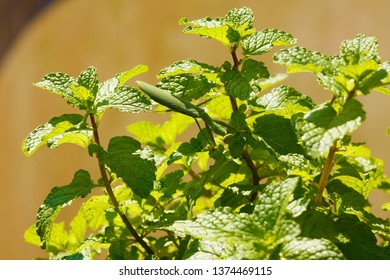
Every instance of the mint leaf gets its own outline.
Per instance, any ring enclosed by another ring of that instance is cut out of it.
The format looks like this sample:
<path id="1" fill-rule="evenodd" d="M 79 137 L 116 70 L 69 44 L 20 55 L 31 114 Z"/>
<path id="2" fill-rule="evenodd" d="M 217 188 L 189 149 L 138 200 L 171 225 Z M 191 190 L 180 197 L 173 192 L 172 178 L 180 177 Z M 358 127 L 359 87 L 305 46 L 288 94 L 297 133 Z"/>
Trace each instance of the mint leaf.
<path id="1" fill-rule="evenodd" d="M 118 74 L 114 77 L 100 84 L 94 102 L 94 106 L 99 114 L 103 114 L 108 108 L 114 108 L 122 112 L 138 113 L 139 112 L 151 110 L 151 104 L 148 98 L 145 97 L 141 91 L 135 88 L 122 85 L 131 78 L 147 71 L 148 67 L 144 65 L 139 65 L 127 71 Z"/>
<path id="2" fill-rule="evenodd" d="M 285 217 L 288 213 L 287 206 L 290 202 L 292 198 L 293 193 L 296 187 L 300 184 L 299 177 L 292 177 L 277 183 L 268 185 L 263 192 L 256 202 L 255 208 L 253 212 L 253 215 L 258 223 L 260 223 L 266 232 L 273 229 L 277 229 L 283 225 L 286 222 Z"/>
<path id="3" fill-rule="evenodd" d="M 170 173 L 165 176 L 160 180 L 161 186 L 160 185 L 160 190 L 163 194 L 164 199 L 165 198 L 172 198 L 172 195 L 180 188 L 182 179 L 183 179 L 184 173 L 182 170 L 177 170 L 175 171 Z"/>
<path id="4" fill-rule="evenodd" d="M 81 72 L 78 78 L 78 85 L 83 87 L 90 91 L 93 96 L 95 96 L 97 92 L 98 88 L 98 84 L 99 82 L 97 76 L 97 72 L 96 68 L 92 67 L 90 67 L 85 70 L 86 71 Z"/>
<path id="5" fill-rule="evenodd" d="M 378 43 L 375 37 L 368 37 L 364 35 L 360 34 L 357 37 L 351 40 L 346 40 L 342 43 L 341 48 L 341 55 L 346 65 L 359 64 L 368 60 L 372 60 L 376 62 L 376 63 L 380 63 L 380 59 L 378 49 Z"/>
<path id="6" fill-rule="evenodd" d="M 179 235 L 184 235 L 188 234 L 194 238 L 215 243 L 215 246 L 220 246 L 225 243 L 230 244 L 232 249 L 230 258 L 266 258 L 280 244 L 288 242 L 299 234 L 299 226 L 293 221 L 288 219 L 288 215 L 287 206 L 290 202 L 293 193 L 299 182 L 299 178 L 289 178 L 281 182 L 271 185 L 267 187 L 257 201 L 253 214 L 234 212 L 232 208 L 228 207 L 221 207 L 198 215 L 195 221 L 178 221 L 173 224 L 171 229 Z"/>
<path id="7" fill-rule="evenodd" d="M 318 77 L 319 83 L 339 97 L 346 97 L 353 93 L 359 93 L 367 94 L 373 89 L 387 94 L 389 89 L 385 86 L 388 84 L 389 70 L 386 63 L 380 66 L 380 58 L 378 52 L 378 45 L 377 40 L 373 37 L 368 37 L 364 35 L 359 35 L 351 40 L 346 40 L 342 43 L 341 48 L 340 55 L 336 56 L 328 56 L 299 47 L 292 48 L 278 52 L 274 57 L 274 61 L 288 67 L 287 69 L 289 73 L 300 72 L 314 72 Z"/>
<path id="8" fill-rule="evenodd" d="M 278 46 L 284 45 L 285 46 L 289 46 L 295 44 L 297 40 L 290 34 L 286 32 L 280 30 L 274 29 L 266 29 L 259 32 L 257 32 L 246 38 L 242 42 L 243 53 L 245 56 L 260 55 L 269 52 L 273 47 Z"/>
<path id="9" fill-rule="evenodd" d="M 287 65 L 287 73 L 306 72 L 310 72 L 317 73 L 322 71 L 329 72 L 334 72 L 337 65 L 339 65 L 339 57 L 330 57 L 320 53 L 311 51 L 305 48 L 299 47 L 293 47 L 291 48 L 282 50 L 278 52 L 274 55 L 274 61 L 282 65 Z"/>
<path id="10" fill-rule="evenodd" d="M 260 98 L 256 99 L 256 105 L 266 110 L 280 110 L 284 109 L 288 106 L 294 106 L 303 108 L 308 109 L 314 109 L 315 104 L 310 97 L 306 96 L 299 92 L 295 89 L 291 87 L 285 85 L 272 89 L 270 93 L 266 94 Z"/>
<path id="11" fill-rule="evenodd" d="M 99 196 L 93 196 L 82 205 L 76 217 L 79 216 L 83 218 L 87 224 L 90 229 L 94 231 L 105 225 L 107 222 L 105 215 L 107 210 L 113 207 L 109 202 L 107 195 L 101 195 Z"/>
<path id="12" fill-rule="evenodd" d="M 114 78 L 108 80 L 103 83 L 99 83 L 97 76 L 97 70 L 93 66 L 80 73 L 79 77 L 75 78 L 63 73 L 54 73 L 47 75 L 39 82 L 34 85 L 36 86 L 45 89 L 53 93 L 57 94 L 66 99 L 69 104 L 78 109 L 85 110 L 89 113 L 98 113 L 102 114 L 107 108 L 116 108 L 121 111 L 128 112 L 138 112 L 152 109 L 148 99 L 144 97 L 138 89 L 122 86 L 127 80 L 148 70 L 148 66 L 140 65 L 132 69 L 116 75 Z"/>
<path id="13" fill-rule="evenodd" d="M 221 75 L 221 80 L 224 84 L 226 90 L 228 94 L 241 100 L 246 100 L 250 98 L 252 92 L 258 92 L 259 90 L 258 84 L 260 78 L 268 78 L 269 74 L 267 69 L 262 62 L 256 61 L 251 59 L 247 59 L 242 66 L 241 71 L 233 70 L 228 70 Z"/>
<path id="14" fill-rule="evenodd" d="M 83 110 L 89 110 L 95 98 L 98 83 L 96 71 L 95 67 L 89 67 L 88 69 L 80 73 L 79 77 L 75 78 L 63 73 L 54 73 L 46 75 L 41 81 L 35 84 L 35 86 L 45 89 L 51 92 L 59 95 L 67 101 L 67 103 L 76 108 Z"/>
<path id="15" fill-rule="evenodd" d="M 231 243 L 246 241 L 250 243 L 254 241 L 254 237 L 258 238 L 262 231 L 255 225 L 250 225 L 248 222 L 250 221 L 249 214 L 243 213 L 238 214 L 233 212 L 233 210 L 229 207 L 224 207 L 200 214 L 194 222 L 190 221 L 180 222 L 173 226 L 180 230 L 184 226 L 184 231 L 193 237 L 208 240 L 215 240 L 233 242 Z"/>
<path id="16" fill-rule="evenodd" d="M 99 90 L 97 99 L 95 101 L 95 106 L 97 107 L 97 111 L 101 114 L 105 111 L 110 108 L 114 108 L 122 112 L 138 113 L 144 111 L 150 111 L 152 107 L 149 99 L 145 97 L 141 91 L 135 88 L 127 86 L 119 86 L 114 88 L 112 92 L 109 91 L 109 87 L 105 87 L 108 85 L 104 84 Z"/>
<path id="17" fill-rule="evenodd" d="M 143 150 L 140 143 L 136 140 L 130 137 L 124 136 L 113 137 L 110 141 L 107 152 L 99 151 L 98 156 L 99 160 L 105 163 L 110 169 L 114 173 L 123 180 L 126 185 L 134 191 L 134 193 L 144 198 L 148 197 L 153 188 L 155 177 L 156 167 L 153 159 L 147 150 Z"/>
<path id="18" fill-rule="evenodd" d="M 246 115 L 243 113 L 238 111 L 231 113 L 231 118 L 229 124 L 230 126 L 234 128 L 238 131 L 244 131 L 249 130 L 249 128 L 246 122 Z"/>
<path id="19" fill-rule="evenodd" d="M 360 102 L 354 99 L 350 99 L 346 103 L 343 110 L 338 114 L 329 104 L 322 105 L 308 112 L 302 117 L 297 118 L 295 122 L 295 127 L 298 138 L 304 144 L 304 148 L 310 157 L 317 158 L 323 156 L 328 151 L 335 141 L 340 139 L 356 130 L 365 119 L 365 113 Z"/>
<path id="20" fill-rule="evenodd" d="M 364 211 L 365 213 L 364 207 L 366 207 L 367 201 L 362 195 L 339 180 L 333 180 L 328 183 L 327 187 L 329 190 L 329 197 L 333 204 L 335 209 L 335 213 L 341 215 L 345 213 L 355 213 L 360 216 Z"/>
<path id="21" fill-rule="evenodd" d="M 224 189 L 223 193 L 222 193 L 216 201 L 215 204 L 216 207 L 224 207 L 228 206 L 234 209 L 244 204 L 249 202 L 249 199 L 251 194 L 256 188 L 256 186 L 252 185 L 247 185 L 233 184 Z"/>
<path id="22" fill-rule="evenodd" d="M 89 145 L 92 135 L 92 129 L 86 126 L 84 122 L 84 118 L 82 115 L 74 114 L 65 114 L 60 116 L 52 118 L 51 120 L 44 124 L 39 126 L 31 132 L 23 142 L 22 149 L 25 155 L 30 156 L 40 147 L 46 144 L 50 148 L 55 148 L 64 143 L 73 143 L 85 148 Z"/>
<path id="23" fill-rule="evenodd" d="M 339 232 L 334 222 L 333 218 L 322 212 L 313 209 L 309 209 L 309 210 L 305 212 L 297 218 L 297 220 L 301 226 L 301 236 L 305 237 L 321 239 L 324 238 L 334 242 L 338 241 L 336 237 Z"/>
<path id="24" fill-rule="evenodd" d="M 203 97 L 207 93 L 216 85 L 210 82 L 207 78 L 201 75 L 194 76 L 190 74 L 182 74 L 175 76 L 171 76 L 162 79 L 158 86 L 159 87 L 169 92 L 173 95 L 189 101 Z"/>
<path id="25" fill-rule="evenodd" d="M 141 121 L 131 124 L 126 129 L 131 133 L 142 143 L 149 145 L 160 147 L 165 144 L 172 145 L 175 141 L 177 136 L 184 132 L 188 127 L 188 126 L 194 122 L 193 118 L 187 116 L 179 113 L 170 113 L 170 119 L 166 121 L 162 124 L 157 124 L 147 121 Z"/>
<path id="26" fill-rule="evenodd" d="M 253 13 L 251 9 L 247 7 L 242 7 L 244 8 L 235 8 L 229 11 L 228 12 L 225 16 L 225 21 L 229 23 L 232 23 L 234 27 L 238 28 L 242 26 L 244 26 L 248 29 L 252 28 L 253 24 L 254 17 Z"/>
<path id="27" fill-rule="evenodd" d="M 228 40 L 229 38 L 230 43 L 237 43 L 244 38 L 252 34 L 256 30 L 252 29 L 253 25 L 254 16 L 252 10 L 246 7 L 241 8 L 236 8 L 231 10 L 225 15 L 224 19 L 225 23 L 229 28 L 227 34 Z"/>
<path id="28" fill-rule="evenodd" d="M 283 166 L 286 171 L 288 175 L 296 175 L 300 176 L 303 180 L 312 181 L 316 176 L 320 174 L 320 171 L 317 166 L 316 162 L 312 162 L 303 155 L 291 153 L 286 155 L 281 155 L 278 159 Z"/>
<path id="29" fill-rule="evenodd" d="M 74 77 L 70 77 L 70 76 L 64 73 L 59 72 L 57 73 L 51 73 L 43 77 L 41 81 L 34 84 L 37 87 L 47 90 L 52 93 L 59 95 L 67 101 L 71 105 L 77 108 L 80 108 L 80 100 L 75 97 L 71 88 L 72 85 L 77 85 L 77 81 Z"/>
<path id="30" fill-rule="evenodd" d="M 214 80 L 211 78 L 217 74 L 214 73 L 219 73 L 220 69 L 211 65 L 205 64 L 192 59 L 186 59 L 188 60 L 183 60 L 176 62 L 160 71 L 157 77 L 160 79 L 165 78 L 170 76 L 174 76 L 184 74 L 189 74 L 198 75 L 203 74 L 209 78 L 209 79 Z"/>
<path id="31" fill-rule="evenodd" d="M 61 209 L 62 208 L 69 204 L 75 199 L 79 197 L 84 197 L 88 195 L 91 191 L 94 185 L 92 181 L 88 172 L 84 170 L 80 170 L 75 173 L 72 182 L 68 185 L 53 188 L 40 207 L 38 211 L 37 218 L 37 222 L 36 227 L 37 233 L 41 240 L 41 247 L 45 248 L 47 242 L 50 242 L 51 234 L 51 228 L 56 217 Z"/>
<path id="32" fill-rule="evenodd" d="M 271 90 L 271 92 L 266 94 L 262 96 L 251 100 L 251 104 L 256 107 L 266 110 L 273 111 L 275 114 L 283 116 L 287 118 L 291 118 L 295 114 L 302 112 L 306 112 L 314 108 L 315 104 L 310 97 L 304 95 L 293 88 L 288 86 L 281 86 Z"/>
<path id="33" fill-rule="evenodd" d="M 229 49 L 231 49 L 231 43 L 238 43 L 242 39 L 248 36 L 255 31 L 251 29 L 253 22 L 253 14 L 250 8 L 237 8 L 229 11 L 224 18 L 220 17 L 213 19 L 208 17 L 191 21 L 183 17 L 179 22 L 180 25 L 188 25 L 184 30 L 184 33 L 191 34 L 196 34 L 203 37 L 215 39 L 219 41 Z"/>
<path id="34" fill-rule="evenodd" d="M 118 86 L 122 86 L 123 85 L 129 80 L 132 78 L 148 71 L 149 69 L 147 65 L 136 65 L 138 66 L 134 66 L 133 68 L 126 71 L 120 73 L 115 76 L 116 77 L 111 80 L 117 79 L 115 80 L 118 80 Z"/>
<path id="35" fill-rule="evenodd" d="M 340 260 L 345 259 L 343 255 L 336 245 L 330 241 L 326 239 L 312 239 L 303 237 L 305 238 L 298 238 L 282 246 L 280 256 L 282 259 L 297 260 Z"/>
<path id="36" fill-rule="evenodd" d="M 291 153 L 302 153 L 302 148 L 298 144 L 298 140 L 290 120 L 278 115 L 271 114 L 267 114 L 257 118 L 254 124 L 254 128 L 253 133 L 261 137 L 273 150 L 279 154 L 284 155 Z"/>
<path id="37" fill-rule="evenodd" d="M 377 241 L 375 235 L 371 230 L 368 225 L 361 221 L 356 216 L 352 215 L 343 215 L 335 222 L 340 232 L 338 236 L 339 241 L 338 246 L 344 255 L 347 259 L 356 260 L 379 260 L 381 259 L 386 260 L 390 260 L 390 249 L 387 247 L 381 247 L 377 245 Z"/>
<path id="38" fill-rule="evenodd" d="M 203 37 L 215 39 L 219 41 L 228 48 L 230 48 L 230 41 L 227 35 L 229 28 L 224 22 L 223 18 L 212 19 L 208 17 L 201 19 L 190 21 L 186 18 L 182 18 L 179 22 L 180 25 L 186 25 L 188 26 L 184 29 L 184 33 L 189 34 L 195 34 L 199 35 Z"/>

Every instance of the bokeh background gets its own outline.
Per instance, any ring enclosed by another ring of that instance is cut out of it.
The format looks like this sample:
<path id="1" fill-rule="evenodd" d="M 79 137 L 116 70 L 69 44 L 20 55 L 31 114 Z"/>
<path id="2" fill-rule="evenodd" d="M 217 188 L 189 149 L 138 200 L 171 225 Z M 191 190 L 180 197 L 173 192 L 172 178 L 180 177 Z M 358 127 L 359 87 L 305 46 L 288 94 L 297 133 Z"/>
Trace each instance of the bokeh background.
<path id="1" fill-rule="evenodd" d="M 59 97 L 33 87 L 32 83 L 38 81 L 47 73 L 60 71 L 75 76 L 90 65 L 97 67 L 101 81 L 139 64 L 147 64 L 151 70 L 138 78 L 152 83 L 156 82 L 155 76 L 159 70 L 178 60 L 189 58 L 218 65 L 231 58 L 221 44 L 192 35 L 182 35 L 183 26 L 178 25 L 179 18 L 185 17 L 192 19 L 222 16 L 231 8 L 245 6 L 252 8 L 255 14 L 255 29 L 276 28 L 289 32 L 298 38 L 298 45 L 329 54 L 338 54 L 341 41 L 353 38 L 359 33 L 377 37 L 380 45 L 380 53 L 383 61 L 390 60 L 390 2 L 386 0 L 322 0 L 296 0 L 292 1 L 278 0 L 195 0 L 191 1 L 175 0 L 52 0 L 0 0 L 0 134 L 0 259 L 31 259 L 45 255 L 37 248 L 24 242 L 23 233 L 35 220 L 37 209 L 52 187 L 64 185 L 70 182 L 76 169 L 85 169 L 97 176 L 97 166 L 94 159 L 89 158 L 85 150 L 72 145 L 64 145 L 54 150 L 42 148 L 31 158 L 25 157 L 21 151 L 21 143 L 32 129 L 54 116 L 73 111 Z M 353 140 L 366 142 L 374 156 L 382 158 L 386 163 L 385 173 L 390 175 L 390 139 L 386 134 L 386 128 L 390 126 L 390 97 L 375 93 L 359 98 L 364 104 L 368 119 L 355 135 Z M 140 119 L 153 118 L 150 114 L 132 115 L 111 111 L 106 113 L 101 126 L 102 138 L 108 140 L 111 136 L 127 134 L 125 126 Z M 326 100 L 331 96 L 320 89 L 312 74 L 295 74 L 285 81 L 318 102 Z M 382 217 L 390 216 L 379 208 L 389 198 L 384 192 L 375 192 L 371 198 L 375 213 Z M 284 71 L 283 67 L 271 64 L 271 54 L 263 57 L 273 73 Z M 65 218 L 75 210 L 69 207 L 59 219 Z"/>

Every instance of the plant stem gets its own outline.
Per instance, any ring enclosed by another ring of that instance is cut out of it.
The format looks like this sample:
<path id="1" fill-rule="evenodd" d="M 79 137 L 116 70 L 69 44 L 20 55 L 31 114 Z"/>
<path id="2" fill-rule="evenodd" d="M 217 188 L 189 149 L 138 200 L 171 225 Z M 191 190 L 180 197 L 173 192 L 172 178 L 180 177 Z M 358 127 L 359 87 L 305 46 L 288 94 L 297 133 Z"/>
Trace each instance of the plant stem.
<path id="1" fill-rule="evenodd" d="M 329 151 L 328 156 L 324 165 L 323 169 L 318 186 L 319 190 L 314 199 L 315 204 L 318 206 L 322 205 L 322 198 L 325 187 L 331 171 L 333 167 L 334 160 L 334 156 L 337 150 L 337 139 L 333 144 Z"/>
<path id="2" fill-rule="evenodd" d="M 233 70 L 237 71 L 239 67 L 240 63 L 239 61 L 236 53 L 237 45 L 235 45 L 232 50 L 231 53 L 234 64 L 233 65 Z M 230 101 L 232 108 L 233 112 L 238 111 L 238 107 L 236 99 L 233 96 L 229 95 Z"/>
<path id="3" fill-rule="evenodd" d="M 233 60 L 234 63 L 233 68 L 234 70 L 238 70 L 238 68 L 240 64 L 240 63 L 237 56 L 236 51 L 238 46 L 236 45 L 235 44 L 231 52 L 231 53 Z"/>
<path id="4" fill-rule="evenodd" d="M 251 171 L 252 175 L 253 185 L 259 185 L 260 179 L 261 179 L 257 171 L 257 169 L 253 162 L 251 157 L 246 147 L 245 147 L 243 151 L 242 155 L 247 165 Z"/>
<path id="5" fill-rule="evenodd" d="M 121 209 L 119 204 L 113 192 L 110 181 L 109 179 L 104 165 L 99 161 L 99 167 L 100 173 L 102 177 L 106 191 L 111 201 L 114 206 L 116 211 L 119 215 L 129 231 L 135 239 L 145 250 L 149 255 L 154 255 L 154 252 L 142 238 L 138 234 L 134 228 L 129 220 Z M 91 125 L 93 129 L 94 139 L 96 144 L 100 145 L 100 141 L 96 121 L 94 115 L 90 114 Z"/>
<path id="6" fill-rule="evenodd" d="M 242 156 L 250 170 L 251 170 L 253 183 L 254 185 L 258 185 L 260 181 L 260 177 L 257 171 L 257 169 L 253 162 L 253 161 L 248 151 L 246 145 L 242 153 Z M 240 62 L 237 56 L 236 52 L 238 45 L 234 45 L 234 46 L 231 52 L 232 58 L 234 63 L 233 66 L 233 70 L 238 71 L 239 65 L 240 67 Z M 232 96 L 229 95 L 230 101 L 232 108 L 233 112 L 234 112 L 238 111 L 238 107 L 236 99 Z M 257 192 L 253 195 L 252 200 L 253 200 L 258 196 Z"/>

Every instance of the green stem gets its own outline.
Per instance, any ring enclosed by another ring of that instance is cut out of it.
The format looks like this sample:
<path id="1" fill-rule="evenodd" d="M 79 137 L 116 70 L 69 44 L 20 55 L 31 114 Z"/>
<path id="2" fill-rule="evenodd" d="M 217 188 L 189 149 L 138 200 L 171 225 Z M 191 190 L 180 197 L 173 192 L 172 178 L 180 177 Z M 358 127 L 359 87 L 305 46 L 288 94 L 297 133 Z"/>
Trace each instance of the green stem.
<path id="1" fill-rule="evenodd" d="M 325 187 L 331 171 L 333 167 L 334 163 L 334 156 L 337 150 L 337 139 L 333 144 L 329 151 L 328 156 L 324 165 L 323 169 L 318 186 L 319 190 L 314 199 L 315 204 L 318 206 L 322 205 L 322 198 Z"/>
<path id="2" fill-rule="evenodd" d="M 328 156 L 324 165 L 323 169 L 318 186 L 319 190 L 314 199 L 315 204 L 318 206 L 322 205 L 322 201 L 323 193 L 327 183 L 329 176 L 334 164 L 334 156 L 337 150 L 337 140 L 335 140 L 332 146 L 329 151 Z M 352 89 L 348 94 L 347 98 L 347 102 L 350 99 L 354 98 L 356 95 L 356 89 Z M 335 95 L 332 99 L 330 104 L 334 103 L 336 99 Z"/>
<path id="3" fill-rule="evenodd" d="M 237 48 L 237 45 L 235 45 L 232 50 L 231 53 L 234 64 L 233 65 L 233 70 L 238 70 L 240 63 L 237 56 L 236 52 Z M 232 108 L 233 112 L 238 111 L 238 107 L 236 99 L 232 96 L 229 95 L 230 101 Z"/>
<path id="4" fill-rule="evenodd" d="M 242 153 L 242 156 L 250 170 L 251 170 L 252 176 L 252 180 L 254 185 L 258 185 L 260 181 L 260 177 L 257 170 L 256 166 L 255 166 L 246 146 L 245 147 Z M 233 70 L 238 71 L 240 64 L 240 62 L 237 56 L 236 50 L 237 50 L 238 45 L 235 45 L 232 49 L 231 53 L 234 64 L 233 66 Z M 237 112 L 238 110 L 238 105 L 236 99 L 232 96 L 229 95 L 230 101 L 232 108 L 233 112 Z M 258 193 L 259 192 L 255 192 L 252 196 L 251 200 L 253 200 L 257 197 Z"/>
<path id="5" fill-rule="evenodd" d="M 257 171 L 257 169 L 253 162 L 249 153 L 246 147 L 245 147 L 243 151 L 242 155 L 247 165 L 251 171 L 252 175 L 253 185 L 259 185 L 260 179 L 261 179 Z"/>
<path id="6" fill-rule="evenodd" d="M 145 250 L 149 255 L 154 255 L 154 252 L 142 238 L 138 234 L 127 217 L 120 208 L 120 206 L 113 192 L 110 181 L 109 179 L 104 165 L 99 161 L 99 167 L 100 173 L 102 177 L 106 191 L 111 201 L 114 206 L 116 211 L 119 215 L 129 231 L 135 239 Z M 100 141 L 98 132 L 97 125 L 94 115 L 90 114 L 91 125 L 93 129 L 94 139 L 96 144 L 100 145 Z"/>

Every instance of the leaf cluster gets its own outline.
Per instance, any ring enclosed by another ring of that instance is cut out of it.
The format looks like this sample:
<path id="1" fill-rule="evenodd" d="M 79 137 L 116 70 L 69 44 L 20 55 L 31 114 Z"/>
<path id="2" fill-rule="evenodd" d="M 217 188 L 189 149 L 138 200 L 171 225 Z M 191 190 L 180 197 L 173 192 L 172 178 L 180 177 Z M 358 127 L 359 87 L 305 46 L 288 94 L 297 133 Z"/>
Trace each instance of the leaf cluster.
<path id="1" fill-rule="evenodd" d="M 84 114 L 66 114 L 55 117 L 33 130 L 22 143 L 22 150 L 28 157 L 43 145 L 53 148 L 65 143 L 77 144 L 98 160 L 101 177 L 94 181 L 86 170 L 78 170 L 69 185 L 53 188 L 38 210 L 37 221 L 25 234 L 26 241 L 41 246 L 52 259 L 92 259 L 101 253 L 108 259 L 332 259 L 390 259 L 390 221 L 376 217 L 371 213 L 368 199 L 372 190 L 381 189 L 389 192 L 390 181 L 383 173 L 383 161 L 373 157 L 363 143 L 353 143 L 352 134 L 365 120 L 366 114 L 357 96 L 375 91 L 389 95 L 390 69 L 388 62 L 380 62 L 377 39 L 363 35 L 342 42 L 339 55 L 327 55 L 296 46 L 297 40 L 289 33 L 275 29 L 256 30 L 253 25 L 254 16 L 250 8 L 231 9 L 224 17 L 192 20 L 183 17 L 179 23 L 185 26 L 184 33 L 218 41 L 224 46 L 230 59 L 216 66 L 190 59 L 178 61 L 160 71 L 156 77 L 160 80 L 155 86 L 138 81 L 139 88 L 124 85 L 131 78 L 148 70 L 146 66 L 138 66 L 102 83 L 98 81 L 96 68 L 90 67 L 75 78 L 63 73 L 50 74 L 34 85 L 60 96 Z M 130 124 L 127 128 L 131 136 L 113 136 L 106 149 L 100 144 L 98 127 L 104 113 L 111 107 L 127 113 L 150 112 L 154 114 L 163 112 L 170 117 L 161 124 L 143 121 Z M 287 73 L 312 72 L 321 86 L 330 92 L 331 99 L 318 105 L 308 96 L 285 84 L 279 85 L 288 75 L 284 74 L 271 75 L 259 56 L 279 47 L 274 56 L 274 62 L 287 66 Z M 78 198 L 87 198 L 66 231 L 64 223 L 55 221 L 59 212 Z M 178 141 L 178 136 L 195 124 L 199 127 L 190 139 Z M 96 195 L 92 189 L 103 189 Z M 382 209 L 390 209 L 387 202 Z"/>

